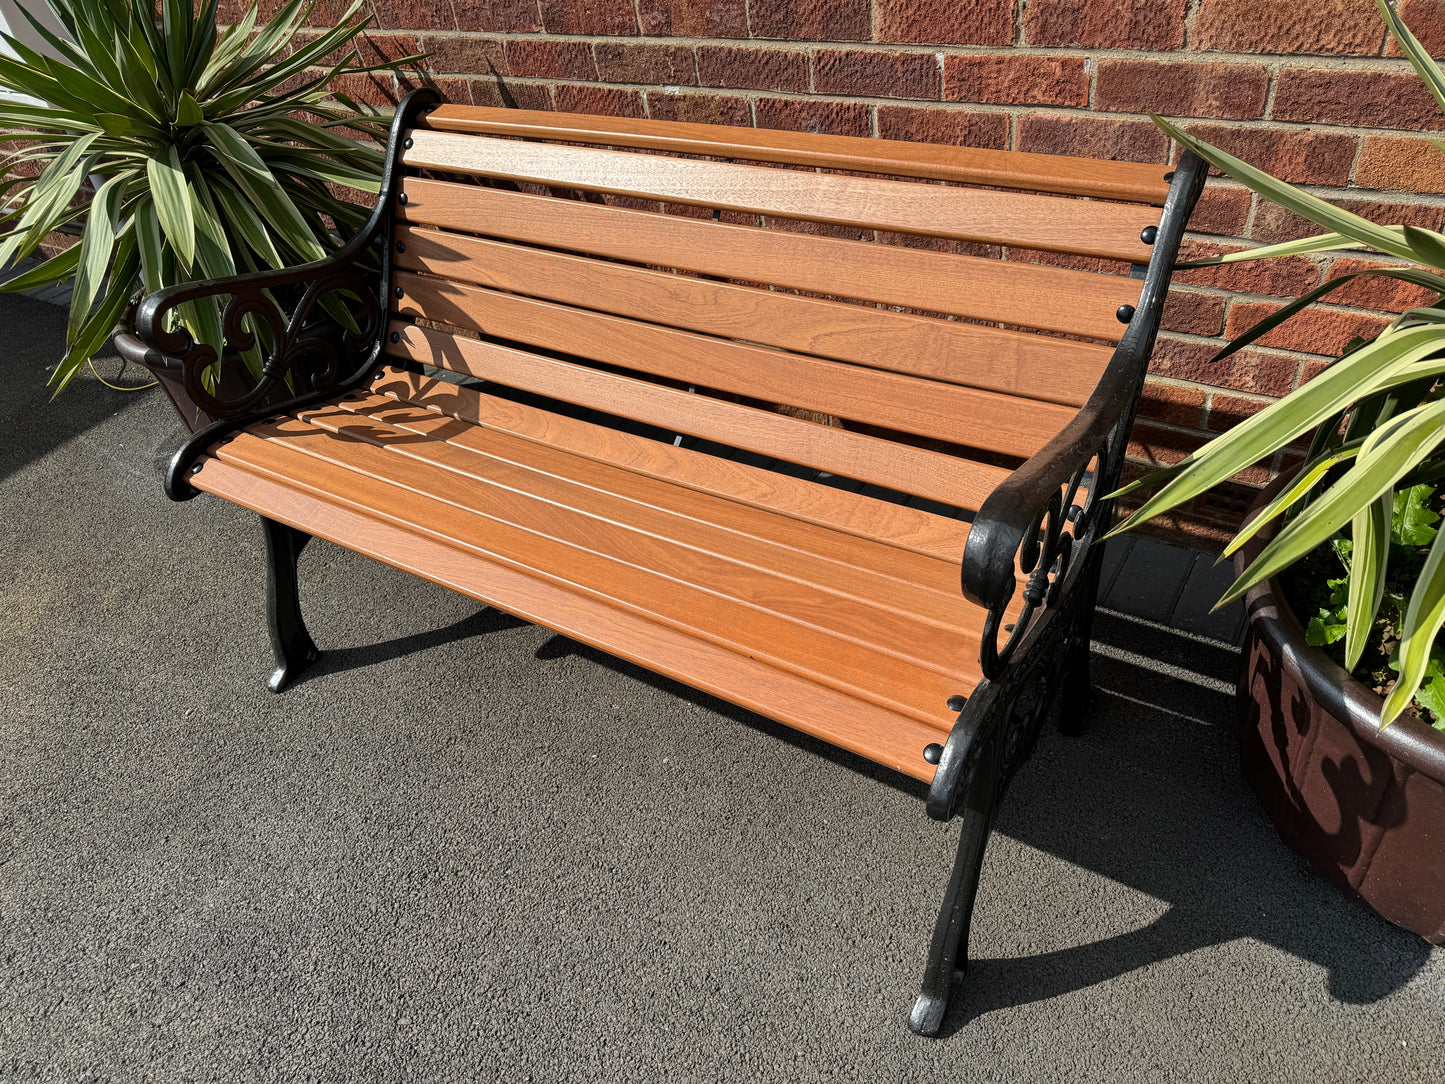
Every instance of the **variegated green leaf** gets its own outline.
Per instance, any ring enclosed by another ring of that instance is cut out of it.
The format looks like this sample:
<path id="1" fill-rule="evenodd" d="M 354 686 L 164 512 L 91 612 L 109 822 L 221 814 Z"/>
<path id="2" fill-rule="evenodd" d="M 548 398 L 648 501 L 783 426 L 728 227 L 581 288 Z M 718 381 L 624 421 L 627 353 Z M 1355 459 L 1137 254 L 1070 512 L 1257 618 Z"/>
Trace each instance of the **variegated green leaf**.
<path id="1" fill-rule="evenodd" d="M 1430 549 L 1411 596 L 1403 623 L 1399 652 L 1400 676 L 1384 703 L 1381 716 L 1381 727 L 1391 724 L 1406 708 L 1425 678 L 1430 659 L 1431 648 L 1445 623 L 1445 531 L 1439 531 Z"/>
<path id="2" fill-rule="evenodd" d="M 184 267 L 192 267 L 195 259 L 195 227 L 182 164 L 178 150 L 172 145 L 164 157 L 150 157 L 147 162 L 147 176 L 153 191 L 157 216 L 169 242 L 174 247 Z"/>
<path id="3" fill-rule="evenodd" d="M 1353 518 L 1351 559 L 1348 589 L 1346 632 L 1346 670 L 1353 670 L 1362 656 L 1385 590 L 1393 510 L 1393 490 L 1369 505 L 1360 509 Z"/>

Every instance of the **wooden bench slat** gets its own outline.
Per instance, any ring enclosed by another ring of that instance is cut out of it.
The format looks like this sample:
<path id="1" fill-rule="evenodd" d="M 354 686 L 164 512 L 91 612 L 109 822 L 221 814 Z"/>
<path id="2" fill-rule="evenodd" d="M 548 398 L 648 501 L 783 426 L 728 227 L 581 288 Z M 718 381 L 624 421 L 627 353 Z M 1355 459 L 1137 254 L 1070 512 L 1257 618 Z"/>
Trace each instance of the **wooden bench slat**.
<path id="1" fill-rule="evenodd" d="M 1058 196 L 905 182 L 692 159 L 672 158 L 564 144 L 543 143 L 417 130 L 402 158 L 406 167 L 489 177 L 791 219 L 1097 257 L 1146 264 L 1151 250 L 1140 238 L 1141 230 L 1158 223 L 1158 211 L 1135 204 L 1065 199 Z"/>
<path id="2" fill-rule="evenodd" d="M 1071 408 L 832 362 L 668 328 L 403 272 L 395 277 L 396 288 L 404 294 L 393 302 L 398 312 L 542 348 L 727 393 L 749 396 L 766 386 L 770 401 L 863 423 L 1024 458 L 1036 452 L 1076 414 Z"/>
<path id="3" fill-rule="evenodd" d="M 445 487 L 426 486 L 428 470 L 412 465 L 400 484 L 386 484 L 393 457 L 366 443 L 334 439 L 320 440 L 303 424 L 289 419 L 275 426 L 259 426 L 217 450 L 218 459 L 288 480 L 294 486 L 444 542 L 459 552 L 506 564 L 535 577 L 567 585 L 679 628 L 688 628 L 726 650 L 763 659 L 768 664 L 925 722 L 947 715 L 944 703 L 966 678 L 949 667 L 916 664 L 847 636 L 846 625 L 829 629 L 817 622 L 846 607 L 775 580 L 737 578 L 730 585 L 742 589 L 737 595 L 706 589 L 709 581 L 687 582 L 688 561 L 698 557 L 634 531 L 620 538 L 595 521 L 581 523 L 575 515 L 554 506 L 543 520 L 518 523 L 526 514 L 515 502 L 475 510 L 452 502 L 468 497 L 462 481 L 441 471 Z M 774 609 L 745 602 L 748 585 Z M 923 626 L 916 626 L 911 638 L 927 640 Z M 968 654 L 954 651 L 961 667 Z"/>
<path id="4" fill-rule="evenodd" d="M 934 625 L 949 636 L 956 635 L 961 601 L 957 564 L 929 559 L 627 471 L 480 426 L 458 430 L 450 420 L 377 394 L 297 413 L 299 420 L 315 428 L 375 445 L 390 455 L 452 471 L 469 482 L 467 506 L 482 512 L 521 500 L 544 502 L 649 535 L 704 554 L 693 567 L 700 576 L 706 573 L 709 560 L 718 559 Z M 863 640 L 873 642 L 879 629 L 860 627 Z M 723 582 L 725 576 L 707 576 L 709 582 Z"/>
<path id="5" fill-rule="evenodd" d="M 923 555 L 959 563 L 967 537 L 969 524 L 868 496 L 630 434 L 399 369 L 388 369 L 373 387 L 378 393 L 440 416 L 497 429 L 576 454 L 594 458 L 636 473 L 669 481 Z"/>
<path id="6" fill-rule="evenodd" d="M 742 338 L 769 346 L 1076 407 L 1092 392 L 1111 355 L 1110 347 L 922 316 L 650 270 L 438 230 L 400 226 L 395 237 L 405 248 L 393 255 L 395 267 L 567 304 L 604 309 L 619 315 L 710 334 Z"/>
<path id="7" fill-rule="evenodd" d="M 564 583 L 542 579 L 502 563 L 478 558 L 459 561 L 456 548 L 273 477 L 209 458 L 194 479 L 196 486 L 260 513 L 407 571 L 758 713 L 927 783 L 935 771 L 920 755 L 924 745 L 944 740 L 950 720 L 936 725 L 871 704 L 753 658 L 718 650 L 711 642 Z"/>
<path id="8" fill-rule="evenodd" d="M 388 329 L 387 355 L 415 361 L 628 418 L 959 507 L 975 508 L 1010 472 L 1003 468 L 964 460 L 701 395 L 694 394 L 393 320 Z"/>
<path id="9" fill-rule="evenodd" d="M 666 121 L 445 104 L 422 119 L 422 126 L 439 131 L 466 132 L 673 151 L 678 153 L 766 161 L 970 183 L 998 187 L 1073 194 L 1162 205 L 1167 194 L 1166 166 L 879 139 Z"/>
<path id="10" fill-rule="evenodd" d="M 1120 305 L 1138 305 L 1141 283 L 1127 277 L 778 231 L 410 177 L 402 185 L 408 201 L 398 212 L 408 222 L 473 233 L 649 265 L 980 320 L 1117 342 L 1126 330 L 1115 315 Z"/>

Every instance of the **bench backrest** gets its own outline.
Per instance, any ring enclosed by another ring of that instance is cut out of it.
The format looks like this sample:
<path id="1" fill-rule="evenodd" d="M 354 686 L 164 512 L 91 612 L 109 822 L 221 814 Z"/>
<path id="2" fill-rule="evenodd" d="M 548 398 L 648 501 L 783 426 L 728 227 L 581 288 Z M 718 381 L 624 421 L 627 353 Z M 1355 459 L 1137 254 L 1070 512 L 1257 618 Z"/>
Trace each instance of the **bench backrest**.
<path id="1" fill-rule="evenodd" d="M 1035 453 L 1066 423 L 1093 390 L 1140 297 L 1138 266 L 1151 259 L 1149 238 L 1168 190 L 1167 167 L 851 138 L 446 105 L 435 109 L 408 136 L 392 251 L 394 320 L 385 350 L 393 355 L 952 506 L 975 509 L 1015 463 Z"/>

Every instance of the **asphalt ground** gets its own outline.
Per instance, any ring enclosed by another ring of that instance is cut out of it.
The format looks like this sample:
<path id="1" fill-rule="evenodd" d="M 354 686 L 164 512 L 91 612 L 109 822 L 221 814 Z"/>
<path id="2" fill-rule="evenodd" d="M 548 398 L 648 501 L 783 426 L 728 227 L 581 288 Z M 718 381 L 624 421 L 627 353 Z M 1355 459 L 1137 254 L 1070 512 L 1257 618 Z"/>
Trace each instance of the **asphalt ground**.
<path id="1" fill-rule="evenodd" d="M 1232 720 L 1233 647 L 1131 614 L 1101 612 L 1094 669 L 1099 701 L 1083 738 L 1047 734 L 1012 786 L 988 851 L 973 931 L 973 967 L 936 1042 L 905 1027 L 958 830 L 928 821 L 916 786 L 751 715 L 322 542 L 302 557 L 304 608 L 326 658 L 286 694 L 269 694 L 261 535 L 253 516 L 209 497 L 176 506 L 162 496 L 157 461 L 181 433 L 160 393 L 118 394 L 87 374 L 53 404 L 43 384 L 62 347 L 64 311 L 28 298 L 0 297 L 0 521 L 0 939 L 0 1079 L 7 1081 L 1343 1081 L 1445 1080 L 1445 954 L 1336 895 L 1281 845 L 1240 779 Z"/>

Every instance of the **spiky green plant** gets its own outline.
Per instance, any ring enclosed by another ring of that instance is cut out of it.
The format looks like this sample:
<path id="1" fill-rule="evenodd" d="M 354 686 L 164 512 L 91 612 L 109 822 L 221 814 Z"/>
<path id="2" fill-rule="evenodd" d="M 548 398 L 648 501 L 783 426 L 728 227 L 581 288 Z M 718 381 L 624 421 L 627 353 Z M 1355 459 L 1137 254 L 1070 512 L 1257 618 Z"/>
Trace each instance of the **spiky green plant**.
<path id="1" fill-rule="evenodd" d="M 1344 249 L 1368 249 L 1417 264 L 1364 271 L 1421 285 L 1440 295 L 1433 304 L 1404 313 L 1372 341 L 1358 346 L 1315 379 L 1172 466 L 1124 488 L 1118 495 L 1163 484 L 1116 532 L 1133 528 L 1189 500 L 1314 430 L 1313 446 L 1294 483 L 1284 488 L 1230 544 L 1228 556 L 1268 523 L 1280 522 L 1279 530 L 1221 600 L 1222 605 L 1305 557 L 1347 526 L 1351 533 L 1345 636 L 1346 668 L 1357 666 L 1383 602 L 1396 502 L 1420 504 L 1418 486 L 1439 487 L 1445 476 L 1445 266 L 1445 235 L 1411 226 L 1380 226 L 1292 187 L 1155 117 L 1156 123 L 1173 138 L 1249 188 L 1331 232 L 1310 238 L 1251 250 L 1183 266 L 1196 266 Z M 1384 702 L 1380 725 L 1387 725 L 1406 709 L 1445 657 L 1435 644 L 1445 621 L 1445 529 L 1434 533 L 1399 627 L 1398 679 Z M 1376 0 L 1389 30 L 1441 106 L 1445 109 L 1445 75 L 1385 0 Z M 1334 277 L 1233 340 L 1218 357 L 1223 357 L 1252 342 L 1358 275 Z"/>
<path id="2" fill-rule="evenodd" d="M 337 24 L 301 44 L 296 41 L 315 4 L 292 0 L 259 28 L 256 5 L 225 31 L 217 27 L 218 0 L 143 0 L 46 0 L 68 36 L 58 36 L 23 12 L 56 56 L 47 56 L 5 36 L 17 58 L 0 56 L 0 87 L 39 103 L 0 101 L 0 141 L 15 148 L 3 162 L 0 267 L 30 256 L 50 232 L 84 219 L 81 241 L 0 287 L 12 292 L 74 279 L 65 355 L 51 377 L 58 393 L 105 342 L 141 281 L 148 289 L 319 259 L 335 247 L 332 227 L 345 237 L 365 221 L 366 210 L 330 192 L 331 183 L 373 193 L 378 191 L 382 157 L 375 146 L 348 138 L 338 127 L 384 139 L 385 118 L 328 89 L 335 77 L 396 69 L 420 57 L 363 65 L 353 43 L 371 19 L 356 16 L 364 0 L 356 0 Z M 196 338 L 219 349 L 222 339 L 219 300 L 186 305 L 179 319 Z M 82 198 L 87 179 L 95 184 L 93 197 Z"/>

